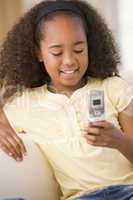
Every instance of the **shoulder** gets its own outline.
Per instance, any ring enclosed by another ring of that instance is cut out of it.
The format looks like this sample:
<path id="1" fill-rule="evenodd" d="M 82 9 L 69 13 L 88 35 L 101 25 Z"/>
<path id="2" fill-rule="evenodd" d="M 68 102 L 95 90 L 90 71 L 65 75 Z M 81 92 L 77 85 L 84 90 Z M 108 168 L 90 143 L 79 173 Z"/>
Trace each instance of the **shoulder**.
<path id="1" fill-rule="evenodd" d="M 115 106 L 119 113 L 120 112 L 123 110 L 129 105 L 133 98 L 133 90 L 131 86 L 129 85 L 127 81 L 120 77 L 118 77 L 114 76 L 116 77 L 111 77 L 105 80 L 104 83 L 104 87 L 106 91 L 106 93 L 114 106 Z"/>
<path id="2" fill-rule="evenodd" d="M 88 81 L 88 89 L 93 89 L 104 90 L 104 93 L 106 97 L 111 103 L 119 112 L 126 108 L 133 98 L 133 92 L 132 88 L 123 78 L 116 76 L 112 77 L 110 77 L 103 80 L 98 80 L 93 78 Z"/>
<path id="3" fill-rule="evenodd" d="M 121 96 L 121 97 L 126 95 L 128 96 L 132 96 L 133 94 L 133 90 L 132 88 L 127 81 L 120 77 L 114 76 L 115 77 L 111 77 L 104 80 L 103 83 L 105 90 L 106 90 L 111 94 L 117 96 Z"/>
<path id="4" fill-rule="evenodd" d="M 117 76 L 112 76 L 114 77 L 109 77 L 105 79 L 101 80 L 102 79 L 93 78 L 89 78 L 87 84 L 88 86 L 93 87 L 99 87 L 103 88 L 102 87 L 107 89 L 108 87 L 113 89 L 116 88 L 128 87 L 127 86 L 129 87 L 129 84 L 122 78 Z"/>
<path id="5" fill-rule="evenodd" d="M 117 88 L 115 89 L 120 88 L 121 88 L 121 89 L 125 87 L 129 87 L 129 86 L 128 82 L 121 77 L 116 76 L 107 78 L 103 81 L 104 85 L 107 85 L 108 87 L 112 87 L 113 89 Z"/>
<path id="6" fill-rule="evenodd" d="M 15 107 L 13 108 L 17 107 L 21 108 L 25 107 L 24 108 L 28 106 L 30 106 L 35 102 L 39 101 L 40 100 L 45 96 L 44 93 L 45 95 L 45 90 L 46 86 L 44 84 L 43 86 L 35 88 L 29 89 L 25 89 L 21 92 L 18 92 L 10 99 L 9 100 L 6 104 L 5 107 Z"/>

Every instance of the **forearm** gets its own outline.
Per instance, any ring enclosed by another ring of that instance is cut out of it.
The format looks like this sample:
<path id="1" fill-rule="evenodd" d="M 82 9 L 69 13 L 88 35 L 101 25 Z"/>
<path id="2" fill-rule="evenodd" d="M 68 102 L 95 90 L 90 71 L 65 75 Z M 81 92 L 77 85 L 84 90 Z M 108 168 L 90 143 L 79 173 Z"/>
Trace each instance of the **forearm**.
<path id="1" fill-rule="evenodd" d="M 120 141 L 119 142 L 118 150 L 133 164 L 133 139 L 128 137 L 124 134 Z"/>

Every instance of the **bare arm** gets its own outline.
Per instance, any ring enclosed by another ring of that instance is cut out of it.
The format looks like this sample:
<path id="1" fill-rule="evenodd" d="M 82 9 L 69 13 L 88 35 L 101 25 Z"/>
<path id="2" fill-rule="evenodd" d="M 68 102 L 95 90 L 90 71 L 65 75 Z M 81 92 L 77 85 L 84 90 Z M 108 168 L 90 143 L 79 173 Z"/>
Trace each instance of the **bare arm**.
<path id="1" fill-rule="evenodd" d="M 129 161 L 133 163 L 133 101 L 123 112 L 119 113 L 119 122 L 121 126 L 122 130 L 124 133 L 123 141 L 121 141 L 119 146 L 119 150 Z"/>
<path id="2" fill-rule="evenodd" d="M 88 144 L 90 144 L 94 146 L 99 146 L 117 149 L 118 150 L 132 163 L 133 163 L 133 103 L 131 103 L 126 109 L 119 113 L 118 118 L 119 122 L 121 126 L 121 129 L 119 129 L 112 124 L 112 123 L 105 120 L 106 121 L 100 121 L 92 123 L 89 124 L 84 130 L 84 136 Z"/>
<path id="3" fill-rule="evenodd" d="M 15 132 L 12 128 L 4 112 L 2 111 L 4 110 L 0 110 L 0 149 L 1 149 L 10 156 L 12 156 L 15 160 L 20 161 L 23 159 L 23 154 L 27 153 L 26 152 L 26 150 L 22 140 L 21 139 Z"/>

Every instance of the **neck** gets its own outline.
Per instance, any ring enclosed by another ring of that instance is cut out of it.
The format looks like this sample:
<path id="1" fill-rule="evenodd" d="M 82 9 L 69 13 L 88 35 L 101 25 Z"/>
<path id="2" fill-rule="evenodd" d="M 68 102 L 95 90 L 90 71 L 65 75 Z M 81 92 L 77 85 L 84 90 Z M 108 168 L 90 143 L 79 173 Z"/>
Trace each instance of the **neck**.
<path id="1" fill-rule="evenodd" d="M 85 82 L 87 81 L 83 80 L 77 85 L 72 87 L 67 86 L 69 87 L 62 87 L 64 88 L 54 86 L 52 83 L 50 85 L 49 83 L 47 87 L 50 92 L 58 94 L 63 94 L 69 97 L 73 94 L 74 91 L 82 87 L 87 83 Z"/>

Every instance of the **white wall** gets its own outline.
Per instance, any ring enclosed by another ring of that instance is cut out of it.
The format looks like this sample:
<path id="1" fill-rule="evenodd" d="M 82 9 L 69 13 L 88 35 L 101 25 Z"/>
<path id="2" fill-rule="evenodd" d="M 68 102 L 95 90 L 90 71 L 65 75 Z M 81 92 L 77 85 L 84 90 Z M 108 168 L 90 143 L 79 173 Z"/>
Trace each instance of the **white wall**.
<path id="1" fill-rule="evenodd" d="M 87 0 L 88 2 L 96 8 L 97 8 L 98 12 L 105 18 L 105 20 L 109 26 L 113 31 L 116 36 L 117 34 L 117 27 L 118 23 L 117 18 L 118 20 L 117 13 L 117 8 L 118 10 L 117 6 L 118 8 L 117 0 L 100 0 L 102 1 L 98 0 Z"/>
<path id="2" fill-rule="evenodd" d="M 98 9 L 99 13 L 103 15 L 107 23 L 112 30 L 116 40 L 120 49 L 122 65 L 121 63 L 121 69 L 124 71 L 129 71 L 131 75 L 133 76 L 133 0 L 87 0 L 88 2 Z"/>
<path id="3" fill-rule="evenodd" d="M 118 14 L 119 19 L 119 23 L 120 39 L 121 49 L 122 57 L 123 67 L 129 70 L 133 71 L 133 1 L 131 0 L 118 0 L 119 4 L 119 8 L 118 10 L 119 16 Z"/>

